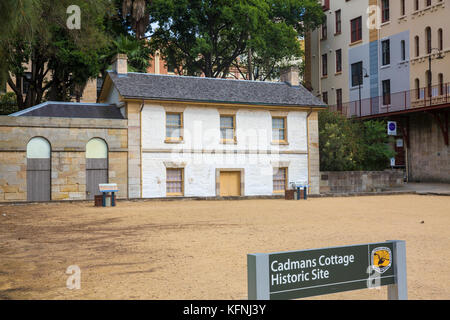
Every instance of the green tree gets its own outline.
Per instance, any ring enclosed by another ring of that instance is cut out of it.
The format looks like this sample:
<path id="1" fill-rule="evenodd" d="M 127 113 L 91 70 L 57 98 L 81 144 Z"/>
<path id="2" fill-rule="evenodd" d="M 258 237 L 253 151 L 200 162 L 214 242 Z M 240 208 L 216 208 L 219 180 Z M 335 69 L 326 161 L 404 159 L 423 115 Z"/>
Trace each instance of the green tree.
<path id="1" fill-rule="evenodd" d="M 336 112 L 322 111 L 319 114 L 319 135 L 320 169 L 323 171 L 335 171 L 382 170 L 388 167 L 389 159 L 396 154 L 389 145 L 389 138 L 386 132 L 386 121 L 374 120 L 364 122 L 352 119 L 348 119 L 344 116 Z"/>
<path id="2" fill-rule="evenodd" d="M 299 47 L 296 41 L 305 31 L 316 27 L 322 22 L 323 12 L 317 0 L 253 0 L 231 1 L 218 0 L 212 1 L 194 0 L 190 1 L 168 0 L 152 0 L 150 4 L 151 20 L 157 27 L 152 36 L 151 44 L 154 50 L 159 49 L 163 57 L 172 65 L 179 66 L 189 75 L 197 75 L 202 73 L 208 77 L 226 77 L 234 63 L 238 60 L 251 59 L 246 64 L 256 71 L 258 79 L 268 79 L 273 71 L 277 62 L 284 58 L 288 58 L 299 54 Z"/>
<path id="3" fill-rule="evenodd" d="M 50 99 L 66 100 L 70 98 L 70 92 L 77 88 L 82 88 L 89 78 L 96 77 L 105 64 L 100 58 L 108 46 L 108 36 L 105 31 L 104 21 L 106 16 L 111 13 L 111 6 L 108 0 L 21 0 L 12 5 L 8 0 L 6 5 L 20 13 L 10 15 L 7 21 L 3 21 L 4 27 L 8 31 L 0 36 L 0 43 L 2 59 L 0 68 L 9 85 L 15 93 L 19 110 L 38 104 L 43 100 L 46 93 Z M 81 14 L 81 29 L 69 29 L 66 24 L 68 18 L 67 9 L 71 5 L 79 5 Z M 22 79 L 28 87 L 28 92 L 23 91 Z M 31 73 L 25 73 L 28 68 Z"/>

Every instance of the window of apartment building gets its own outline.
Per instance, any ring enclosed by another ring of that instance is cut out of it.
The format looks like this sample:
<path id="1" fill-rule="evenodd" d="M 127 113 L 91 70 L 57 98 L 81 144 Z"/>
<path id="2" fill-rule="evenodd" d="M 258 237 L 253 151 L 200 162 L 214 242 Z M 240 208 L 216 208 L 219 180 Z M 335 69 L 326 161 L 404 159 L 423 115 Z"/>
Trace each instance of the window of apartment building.
<path id="1" fill-rule="evenodd" d="M 406 60 L 406 45 L 405 40 L 401 40 L 401 60 L 404 61 Z"/>
<path id="2" fill-rule="evenodd" d="M 443 95 L 444 93 L 444 83 L 443 74 L 441 73 L 438 74 L 439 91 L 439 95 Z"/>
<path id="3" fill-rule="evenodd" d="M 325 16 L 325 19 L 323 23 L 322 22 L 321 31 L 322 31 L 321 35 L 321 39 L 326 39 L 327 37 L 327 16 Z"/>
<path id="4" fill-rule="evenodd" d="M 362 17 L 359 17 L 352 20 L 351 21 L 351 41 L 352 43 L 357 41 L 362 40 Z"/>
<path id="5" fill-rule="evenodd" d="M 443 30 L 440 28 L 438 31 L 438 48 L 439 50 L 443 50 Z"/>
<path id="6" fill-rule="evenodd" d="M 183 189 L 184 181 L 184 175 L 183 168 L 167 168 L 166 171 L 166 195 L 169 196 L 182 196 L 184 192 L 184 187 Z"/>
<path id="7" fill-rule="evenodd" d="M 401 14 L 402 16 L 406 15 L 406 11 L 405 0 L 401 0 L 400 3 L 400 8 Z"/>
<path id="8" fill-rule="evenodd" d="M 419 10 L 419 0 L 414 0 L 414 10 L 417 11 Z"/>
<path id="9" fill-rule="evenodd" d="M 342 89 L 337 89 L 336 92 L 336 104 L 339 110 L 340 108 L 341 110 L 343 101 L 342 98 Z"/>
<path id="10" fill-rule="evenodd" d="M 425 30 L 426 46 L 427 50 L 427 54 L 430 54 L 432 50 L 432 41 L 431 28 L 429 27 L 428 26 Z"/>
<path id="11" fill-rule="evenodd" d="M 336 50 L 336 73 L 342 72 L 342 51 L 343 50 L 340 49 Z"/>
<path id="12" fill-rule="evenodd" d="M 419 37 L 417 36 L 416 35 L 414 39 L 415 43 L 415 56 L 418 57 L 419 57 L 420 51 Z"/>
<path id="13" fill-rule="evenodd" d="M 383 99 L 383 105 L 390 105 L 391 101 L 391 91 L 390 80 L 384 80 L 382 81 Z"/>
<path id="14" fill-rule="evenodd" d="M 273 179 L 273 192 L 276 193 L 280 193 L 285 191 L 287 187 L 287 168 L 274 168 Z"/>
<path id="15" fill-rule="evenodd" d="M 272 138 L 273 142 L 287 142 L 286 127 L 286 117 L 272 117 Z"/>
<path id="16" fill-rule="evenodd" d="M 182 113 L 168 113 L 170 112 L 166 113 L 166 140 L 171 141 L 178 141 L 182 140 L 182 132 L 183 124 Z"/>
<path id="17" fill-rule="evenodd" d="M 382 9 L 381 7 L 382 13 L 382 22 L 386 22 L 390 20 L 389 4 L 389 0 L 382 0 Z"/>
<path id="18" fill-rule="evenodd" d="M 224 142 L 234 142 L 235 140 L 235 116 L 233 115 L 221 115 L 220 118 L 220 123 L 221 141 Z"/>
<path id="19" fill-rule="evenodd" d="M 385 40 L 383 41 L 382 42 L 382 64 L 383 66 L 391 64 L 390 63 L 390 40 Z"/>
<path id="20" fill-rule="evenodd" d="M 362 61 L 360 62 L 358 62 L 351 65 L 351 71 L 352 79 L 351 79 L 353 88 L 354 87 L 357 86 L 360 84 L 362 84 Z"/>
<path id="21" fill-rule="evenodd" d="M 326 92 L 322 92 L 322 100 L 324 103 L 328 105 L 328 92 L 324 91 Z"/>
<path id="22" fill-rule="evenodd" d="M 323 54 L 322 57 L 322 76 L 326 76 L 328 75 L 327 60 L 327 54 Z"/>
<path id="23" fill-rule="evenodd" d="M 335 34 L 341 34 L 341 10 L 337 10 L 336 12 L 335 10 Z"/>
<path id="24" fill-rule="evenodd" d="M 416 97 L 416 99 L 420 99 L 420 81 L 417 77 L 415 80 Z"/>
<path id="25" fill-rule="evenodd" d="M 431 0 L 425 0 L 426 7 L 431 6 Z"/>
<path id="26" fill-rule="evenodd" d="M 23 76 L 19 78 L 19 82 L 18 87 L 22 89 L 22 93 L 24 96 L 28 93 L 30 85 L 31 77 L 32 76 L 31 72 L 24 72 Z"/>

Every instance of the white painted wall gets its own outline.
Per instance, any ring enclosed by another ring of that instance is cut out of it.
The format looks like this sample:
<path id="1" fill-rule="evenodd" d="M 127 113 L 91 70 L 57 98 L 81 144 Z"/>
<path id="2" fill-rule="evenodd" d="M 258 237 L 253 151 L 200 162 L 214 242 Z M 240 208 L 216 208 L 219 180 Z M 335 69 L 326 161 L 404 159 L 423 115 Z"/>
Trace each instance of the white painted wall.
<path id="1" fill-rule="evenodd" d="M 216 168 L 230 169 L 228 168 L 244 169 L 244 195 L 271 195 L 273 190 L 273 184 L 272 180 L 273 168 L 279 165 L 288 167 L 288 181 L 308 181 L 306 111 L 292 111 L 287 114 L 287 129 L 288 145 L 275 145 L 271 144 L 272 128 L 271 111 L 259 109 L 239 109 L 236 114 L 236 128 L 237 144 L 225 145 L 220 143 L 220 114 L 218 108 L 208 107 L 187 106 L 183 112 L 184 132 L 184 141 L 180 144 L 173 144 L 165 143 L 165 108 L 161 105 L 152 105 L 146 104 L 142 111 L 142 163 L 143 197 L 166 197 L 166 165 L 170 167 L 174 164 L 184 166 L 184 196 L 216 196 Z M 233 152 L 226 155 L 225 150 Z M 282 154 L 278 152 L 291 152 L 288 154 Z M 262 151 L 266 154 L 257 154 Z"/>

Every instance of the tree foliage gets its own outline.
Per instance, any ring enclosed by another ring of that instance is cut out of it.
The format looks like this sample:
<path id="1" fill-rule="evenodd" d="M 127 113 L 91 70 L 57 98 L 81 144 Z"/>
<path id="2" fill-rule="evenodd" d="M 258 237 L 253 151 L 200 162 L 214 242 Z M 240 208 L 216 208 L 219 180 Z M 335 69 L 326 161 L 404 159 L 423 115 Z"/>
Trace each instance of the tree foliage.
<path id="1" fill-rule="evenodd" d="M 386 132 L 386 123 L 383 121 L 375 120 L 362 122 L 349 119 L 339 113 L 327 111 L 321 111 L 319 114 L 319 138 L 320 160 L 320 167 L 322 171 L 338 171 L 379 170 L 387 168 L 389 163 L 389 159 L 395 155 L 394 151 L 388 146 L 389 138 Z"/>
<path id="2" fill-rule="evenodd" d="M 234 63 L 239 60 L 244 61 L 246 55 L 255 61 L 255 70 L 258 79 L 268 79 L 278 63 L 284 58 L 289 58 L 300 54 L 298 38 L 307 30 L 317 27 L 323 20 L 323 12 L 317 0 L 249 0 L 235 1 L 213 0 L 208 1 L 200 0 L 185 1 L 175 0 L 152 0 L 150 4 L 151 22 L 157 26 L 152 36 L 152 48 L 160 50 L 162 55 L 170 64 L 180 66 L 188 75 L 197 75 L 202 73 L 208 77 L 226 77 Z"/>

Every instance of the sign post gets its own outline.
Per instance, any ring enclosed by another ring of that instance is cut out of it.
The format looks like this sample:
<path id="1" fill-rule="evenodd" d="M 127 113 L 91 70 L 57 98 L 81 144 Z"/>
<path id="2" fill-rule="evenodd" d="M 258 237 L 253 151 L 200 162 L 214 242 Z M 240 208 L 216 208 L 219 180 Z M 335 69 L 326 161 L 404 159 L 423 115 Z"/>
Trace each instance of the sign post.
<path id="1" fill-rule="evenodd" d="M 405 241 L 394 240 L 381 243 L 375 243 L 297 251 L 282 252 L 263 254 L 265 253 L 247 254 L 248 272 L 248 299 L 253 300 L 281 300 L 302 298 L 306 297 L 367 288 L 371 289 L 386 285 L 388 286 L 388 299 L 407 299 L 406 270 L 406 248 Z"/>

